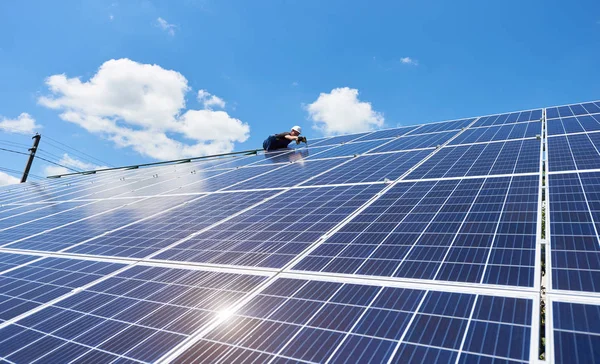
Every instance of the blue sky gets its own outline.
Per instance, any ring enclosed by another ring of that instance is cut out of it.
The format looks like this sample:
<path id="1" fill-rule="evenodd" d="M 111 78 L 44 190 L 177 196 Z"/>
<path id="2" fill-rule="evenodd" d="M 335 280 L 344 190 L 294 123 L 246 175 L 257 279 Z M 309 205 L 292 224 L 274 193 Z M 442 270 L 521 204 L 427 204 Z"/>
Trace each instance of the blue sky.
<path id="1" fill-rule="evenodd" d="M 283 131 L 299 123 L 308 139 L 323 135 L 459 118 L 552 105 L 600 99 L 600 4 L 596 1 L 509 1 L 499 2 L 465 1 L 261 1 L 221 0 L 143 1 L 139 0 L 85 1 L 0 1 L 0 147 L 24 150 L 34 129 L 41 132 L 43 155 L 81 170 L 93 165 L 124 165 L 205 153 L 258 148 L 268 134 Z M 0 151 L 0 168 L 22 170 L 26 157 Z M 102 160 L 93 162 L 76 152 L 57 149 L 47 141 L 58 141 Z M 36 161 L 32 173 L 42 176 L 52 171 L 43 161 Z M 23 129 L 24 133 L 14 133 L 15 125 Z"/>

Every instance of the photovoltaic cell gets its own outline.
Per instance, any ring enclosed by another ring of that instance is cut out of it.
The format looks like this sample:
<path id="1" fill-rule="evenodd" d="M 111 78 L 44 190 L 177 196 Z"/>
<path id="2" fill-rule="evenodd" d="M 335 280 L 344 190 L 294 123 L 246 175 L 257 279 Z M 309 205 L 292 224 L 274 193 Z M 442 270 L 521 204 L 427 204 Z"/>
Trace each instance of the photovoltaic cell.
<path id="1" fill-rule="evenodd" d="M 450 177 L 479 176 L 501 174 L 509 174 L 538 172 L 540 168 L 540 151 L 541 141 L 536 139 L 522 140 L 448 147 L 444 147 L 407 176 L 406 179 L 444 178 Z"/>
<path id="2" fill-rule="evenodd" d="M 586 115 L 575 117 L 569 117 L 549 120 L 547 123 L 548 136 L 573 133 L 599 131 L 600 129 L 600 113 L 595 115 Z"/>
<path id="3" fill-rule="evenodd" d="M 293 189 L 246 212 L 233 218 L 157 255 L 155 259 L 198 262 L 217 264 L 260 267 L 281 268 L 376 194 L 382 189 L 383 185 L 358 185 L 354 186 L 326 187 L 302 189 Z"/>
<path id="4" fill-rule="evenodd" d="M 548 167 L 550 172 L 575 170 L 596 169 L 600 167 L 600 153 L 598 148 L 600 148 L 600 133 L 588 133 L 582 134 L 548 137 Z"/>
<path id="5" fill-rule="evenodd" d="M 282 278 L 276 281 L 255 297 L 231 318 L 211 331 L 176 359 L 174 363 L 191 363 L 207 360 L 270 362 L 386 362 L 398 363 L 469 362 L 492 360 L 520 362 L 529 362 L 533 301 L 528 299 L 482 296 L 467 294 L 315 281 Z"/>
<path id="6" fill-rule="evenodd" d="M 595 304 L 592 303 L 588 304 L 561 302 L 553 299 L 552 304 L 553 334 L 553 347 L 554 351 L 550 357 L 555 363 L 596 363 L 600 355 L 600 302 Z"/>
<path id="7" fill-rule="evenodd" d="M 225 189 L 226 190 L 241 190 L 267 188 L 272 188 L 291 187 L 319 174 L 338 166 L 343 163 L 349 160 L 349 158 L 335 158 L 337 159 L 317 160 L 310 160 L 294 163 L 277 170 Z"/>
<path id="8" fill-rule="evenodd" d="M 522 123 L 478 128 L 470 128 L 466 130 L 450 142 L 449 145 L 467 144 L 472 143 L 495 141 L 516 139 L 534 137 L 541 134 L 542 122 L 530 122 L 526 123 Z"/>
<path id="9" fill-rule="evenodd" d="M 13 236 L 17 238 L 13 232 L 23 233 L 30 232 L 31 238 L 23 235 L 11 243 L 2 246 L 17 249 L 52 251 L 57 251 L 78 242 L 95 237 L 103 233 L 140 219 L 144 217 L 182 203 L 191 198 L 184 196 L 182 197 L 156 197 L 143 200 L 118 200 L 117 209 L 110 211 L 95 210 L 93 205 L 83 207 L 69 212 L 74 219 L 70 221 L 65 221 L 63 214 L 47 218 L 22 227 L 2 232 L 0 236 L 6 235 L 7 239 Z M 54 230 L 44 232 L 44 230 L 33 231 L 40 223 L 50 227 Z M 62 227 L 65 223 L 69 224 Z M 105 212 L 100 214 L 97 212 Z"/>
<path id="10" fill-rule="evenodd" d="M 546 119 L 553 119 L 561 117 L 567 117 L 587 114 L 600 113 L 600 104 L 597 102 L 590 102 L 588 103 L 578 104 L 556 107 L 546 108 Z"/>
<path id="11" fill-rule="evenodd" d="M 549 210 L 550 230 L 550 244 L 552 283 L 552 289 L 577 291 L 600 292 L 600 248 L 598 236 L 600 225 L 600 173 L 577 173 L 549 175 L 548 180 L 550 206 Z"/>
<path id="12" fill-rule="evenodd" d="M 75 241 L 69 243 L 67 239 L 55 239 L 57 247 L 68 248 L 66 252 L 73 253 L 109 256 L 143 258 L 211 225 L 271 196 L 279 191 L 259 191 L 255 192 L 212 194 L 189 203 L 168 212 L 103 235 L 79 245 L 69 248 Z M 68 245 L 64 246 L 65 241 Z M 41 239 L 42 242 L 47 240 Z"/>
<path id="13" fill-rule="evenodd" d="M 417 128 L 419 126 L 410 126 L 408 127 L 403 127 L 391 129 L 377 131 L 366 135 L 355 140 L 356 141 L 376 140 L 377 139 L 393 138 L 401 136 Z"/>
<path id="14" fill-rule="evenodd" d="M 31 261 L 39 258 L 39 257 L 31 255 L 18 254 L 6 253 L 0 253 L 0 273 L 9 269 L 11 269 L 20 265 Z"/>
<path id="15" fill-rule="evenodd" d="M 534 176 L 483 179 L 453 180 L 407 183 L 399 183 L 354 218 L 293 267 L 294 270 L 424 279 L 430 280 L 481 283 L 533 287 L 534 277 L 537 216 L 539 189 L 539 176 Z"/>
<path id="16" fill-rule="evenodd" d="M 364 182 L 381 182 L 387 179 L 392 181 L 398 178 L 418 163 L 432 152 L 432 150 L 419 150 L 421 151 L 390 153 L 387 154 L 367 155 L 360 156 L 334 169 L 306 182 L 301 185 L 319 185 Z"/>
<path id="17" fill-rule="evenodd" d="M 542 118 L 542 109 L 535 109 L 526 111 L 494 115 L 481 117 L 473 126 L 474 127 L 486 126 L 499 125 L 513 123 L 517 123 L 531 121 L 540 121 Z"/>
<path id="18" fill-rule="evenodd" d="M 409 135 L 426 134 L 436 132 L 446 131 L 453 130 L 459 130 L 470 125 L 476 118 L 467 118 L 469 119 L 464 119 L 452 121 L 435 123 L 421 125 L 419 128 L 409 133 Z"/>
<path id="19" fill-rule="evenodd" d="M 370 133 L 360 133 L 358 134 L 354 134 L 337 136 L 326 139 L 319 141 L 310 141 L 309 139 L 309 143 L 313 146 L 326 146 L 338 144 L 345 143 L 356 140 Z"/>
<path id="20" fill-rule="evenodd" d="M 310 157 L 311 160 L 318 159 L 336 157 L 346 156 L 350 156 L 362 154 L 381 145 L 383 143 L 385 143 L 390 140 L 375 140 L 377 141 L 355 142 L 349 143 L 335 147 L 319 153 L 312 154 Z"/>
<path id="21" fill-rule="evenodd" d="M 51 301 L 70 292 L 74 289 L 82 287 L 96 280 L 125 266 L 122 264 L 73 259 L 53 258 L 46 258 L 41 260 L 0 275 L 0 323 L 14 318 L 40 305 Z M 0 333 L 0 338 L 4 337 Z"/>
<path id="22" fill-rule="evenodd" d="M 456 135 L 457 131 L 453 131 L 449 132 L 444 132 L 422 135 L 401 137 L 378 148 L 371 151 L 372 153 L 387 152 L 407 150 L 426 148 L 435 147 L 446 142 Z"/>
<path id="23" fill-rule="evenodd" d="M 137 266 L 123 272 L 6 327 L 0 329 L 0 356 L 12 362 L 68 362 L 77 363 L 110 362 L 119 358 L 118 362 L 154 362 L 201 327 L 217 317 L 220 311 L 224 310 L 258 286 L 267 277 L 202 271 Z"/>

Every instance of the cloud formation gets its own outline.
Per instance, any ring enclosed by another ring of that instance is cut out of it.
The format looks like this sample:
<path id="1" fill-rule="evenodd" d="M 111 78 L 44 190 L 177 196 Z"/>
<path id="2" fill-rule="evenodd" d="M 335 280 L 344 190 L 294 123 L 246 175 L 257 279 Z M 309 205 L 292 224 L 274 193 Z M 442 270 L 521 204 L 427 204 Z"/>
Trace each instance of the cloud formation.
<path id="1" fill-rule="evenodd" d="M 175 34 L 175 30 L 176 26 L 173 24 L 168 23 L 166 20 L 160 17 L 157 19 L 157 23 L 160 28 L 165 31 L 171 36 L 174 36 Z"/>
<path id="2" fill-rule="evenodd" d="M 8 174 L 0 171 L 0 186 L 8 185 L 12 184 L 16 184 L 20 182 L 20 179 L 19 179 Z"/>
<path id="3" fill-rule="evenodd" d="M 250 129 L 248 124 L 232 117 L 224 111 L 202 110 L 185 110 L 185 96 L 190 90 L 187 80 L 180 72 L 168 70 L 156 65 L 138 63 L 128 59 L 113 59 L 104 63 L 90 80 L 84 81 L 76 77 L 70 78 L 63 74 L 54 75 L 47 78 L 46 83 L 52 94 L 38 98 L 39 104 L 52 109 L 59 110 L 61 119 L 78 125 L 91 133 L 99 135 L 113 142 L 119 147 L 128 147 L 143 155 L 159 160 L 174 159 L 220 153 L 233 151 L 235 142 L 243 142 L 248 139 Z"/>
<path id="4" fill-rule="evenodd" d="M 333 89 L 330 93 L 321 93 L 317 100 L 305 107 L 309 115 L 309 119 L 313 121 L 313 128 L 319 131 L 325 135 L 330 135 L 343 134 L 368 131 L 380 128 L 384 125 L 384 117 L 382 113 L 373 110 L 370 103 L 361 101 L 357 98 L 359 93 L 357 89 L 353 89 L 346 87 Z"/>
<path id="5" fill-rule="evenodd" d="M 213 95 L 205 90 L 199 90 L 197 94 L 197 98 L 200 103 L 201 101 L 206 109 L 212 109 L 214 105 L 215 106 L 221 108 L 225 108 L 226 103 L 225 102 L 222 98 L 218 97 L 215 95 Z"/>
<path id="6" fill-rule="evenodd" d="M 418 66 L 418 61 L 409 57 L 402 57 L 404 58 L 400 58 L 401 63 L 403 64 L 415 66 Z"/>
<path id="7" fill-rule="evenodd" d="M 16 119 L 12 119 L 2 118 L 0 122 L 0 130 L 8 133 L 27 134 L 32 134 L 41 129 L 41 125 L 37 124 L 35 120 L 32 116 L 27 113 L 21 113 Z"/>

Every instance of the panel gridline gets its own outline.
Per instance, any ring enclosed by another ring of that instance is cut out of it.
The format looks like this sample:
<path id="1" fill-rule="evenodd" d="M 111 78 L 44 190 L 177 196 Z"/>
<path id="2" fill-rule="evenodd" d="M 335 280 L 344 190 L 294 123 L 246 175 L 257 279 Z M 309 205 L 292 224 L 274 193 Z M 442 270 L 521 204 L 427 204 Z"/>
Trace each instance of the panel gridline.
<path id="1" fill-rule="evenodd" d="M 291 164 L 280 169 L 229 187 L 224 190 L 242 190 L 253 189 L 290 187 L 298 184 L 308 179 L 333 168 L 347 161 L 349 158 L 338 158 L 326 160 L 309 160 Z"/>
<path id="2" fill-rule="evenodd" d="M 530 110 L 519 112 L 508 113 L 488 116 L 481 117 L 477 122 L 473 124 L 473 127 L 488 126 L 499 125 L 511 123 L 517 123 L 531 121 L 540 121 L 542 118 L 542 109 L 536 109 L 534 110 Z"/>
<path id="3" fill-rule="evenodd" d="M 221 220 L 243 209 L 251 206 L 273 195 L 276 191 L 254 191 L 256 192 L 212 194 L 194 201 L 174 210 L 134 224 L 88 241 L 82 244 L 65 250 L 70 253 L 87 254 L 107 256 L 145 258 L 168 246 Z"/>
<path id="4" fill-rule="evenodd" d="M 240 362 L 300 362 L 304 363 L 325 362 L 373 362 L 412 363 L 457 362 L 462 363 L 494 360 L 518 362 L 529 362 L 531 328 L 533 305 L 532 300 L 430 291 L 280 278 L 245 305 L 231 318 L 204 336 L 176 359 L 174 363 L 197 363 L 205 361 Z"/>
<path id="5" fill-rule="evenodd" d="M 553 353 L 549 353 L 555 363 L 597 363 L 600 356 L 600 302 L 587 304 L 564 302 L 553 298 L 550 304 L 552 305 L 552 320 L 553 332 L 549 334 L 553 336 Z"/>
<path id="6" fill-rule="evenodd" d="M 550 172 L 563 171 L 592 169 L 596 169 L 600 167 L 600 133 L 587 133 L 583 134 L 548 137 L 548 166 Z"/>
<path id="7" fill-rule="evenodd" d="M 407 176 L 405 179 L 415 179 L 440 178 L 493 175 L 527 173 L 539 173 L 540 165 L 540 153 L 541 141 L 536 139 L 527 139 L 525 140 L 501 142 L 463 146 L 444 147 Z"/>
<path id="8" fill-rule="evenodd" d="M 456 135 L 458 131 L 452 131 L 450 132 L 444 132 L 411 136 L 406 136 L 399 138 L 371 151 L 371 153 L 387 152 L 391 152 L 435 147 L 446 142 Z"/>
<path id="9" fill-rule="evenodd" d="M 597 232 L 600 227 L 600 172 L 578 173 L 550 175 L 548 180 L 550 205 L 550 244 L 552 283 L 552 289 L 576 291 L 600 292 L 600 245 Z"/>
<path id="10" fill-rule="evenodd" d="M 446 180 L 398 184 L 345 225 L 292 268 L 299 271 L 327 272 L 379 276 L 531 287 L 534 283 L 537 212 L 539 189 L 539 176 L 524 176 L 490 179 Z"/>
<path id="11" fill-rule="evenodd" d="M 547 125 L 548 135 L 551 136 L 565 134 L 584 132 L 591 132 L 600 130 L 600 113 L 595 115 L 587 115 L 548 120 Z"/>
<path id="12" fill-rule="evenodd" d="M 542 122 L 529 122 L 523 123 L 497 126 L 476 128 L 469 128 L 459 135 L 448 144 L 450 145 L 454 145 L 485 142 L 506 140 L 527 138 L 534 137 L 541 134 Z"/>
<path id="13" fill-rule="evenodd" d="M 74 289 L 81 287 L 94 281 L 125 266 L 124 264 L 60 258 L 46 258 L 0 275 L 0 322 L 7 321 L 41 305 L 69 293 Z"/>
<path id="14" fill-rule="evenodd" d="M 69 219 L 65 220 L 66 214 L 61 214 L 53 216 L 10 230 L 5 231 L 0 233 L 0 241 L 5 243 L 3 247 L 18 249 L 50 251 L 57 251 L 84 240 L 92 238 L 112 229 L 131 223 L 144 217 L 178 205 L 192 198 L 184 196 L 164 198 L 160 197 L 151 198 L 144 200 L 117 200 L 107 206 L 121 207 L 111 211 L 101 209 L 95 210 L 103 203 L 93 204 L 68 212 Z M 40 234 L 28 237 L 30 235 L 16 237 L 13 232 L 20 233 L 27 232 L 31 235 Z M 45 229 L 39 229 L 40 223 L 54 230 L 44 232 Z M 13 241 L 19 239 L 24 239 L 17 242 L 9 242 L 3 239 L 9 239 L 15 237 Z M 103 214 L 96 215 L 99 211 Z M 61 226 L 68 223 L 69 225 Z"/>
<path id="15" fill-rule="evenodd" d="M 359 185 L 355 186 L 324 187 L 305 189 L 292 189 L 285 193 L 200 234 L 159 254 L 154 258 L 175 261 L 187 261 L 231 265 L 276 268 L 281 268 L 376 194 L 383 189 L 384 185 Z"/>
<path id="16" fill-rule="evenodd" d="M 387 154 L 367 155 L 360 156 L 340 166 L 312 179 L 302 183 L 303 186 L 309 186 L 335 184 L 367 182 L 382 182 L 387 179 L 391 181 L 395 180 L 417 164 L 434 150 L 422 150 L 420 151 L 391 153 Z"/>
<path id="17" fill-rule="evenodd" d="M 4 253 L 0 253 L 0 273 L 5 271 L 16 267 L 23 264 L 39 258 L 38 256 L 20 254 Z"/>
<path id="18" fill-rule="evenodd" d="M 216 318 L 219 313 L 257 287 L 266 277 L 258 276 L 167 268 L 136 266 L 12 324 L 0 329 L 0 356 L 12 362 L 31 362 L 37 360 L 42 362 L 107 363 L 116 360 L 120 363 L 154 362 L 194 332 Z"/>
<path id="19" fill-rule="evenodd" d="M 546 109 L 546 117 L 548 120 L 562 117 L 566 117 L 583 115 L 587 114 L 600 113 L 600 103 L 596 102 L 588 102 L 588 103 L 568 105 L 564 106 L 555 107 L 551 107 Z"/>

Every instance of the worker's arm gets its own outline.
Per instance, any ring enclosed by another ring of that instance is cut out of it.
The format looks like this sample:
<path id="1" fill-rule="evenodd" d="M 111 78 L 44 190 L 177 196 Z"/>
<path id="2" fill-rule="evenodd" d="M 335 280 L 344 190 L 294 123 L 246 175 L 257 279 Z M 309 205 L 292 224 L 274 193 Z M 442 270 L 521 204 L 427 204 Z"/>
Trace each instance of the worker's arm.
<path id="1" fill-rule="evenodd" d="M 298 140 L 298 137 L 296 136 L 289 135 L 285 135 L 285 138 L 289 140 Z"/>

